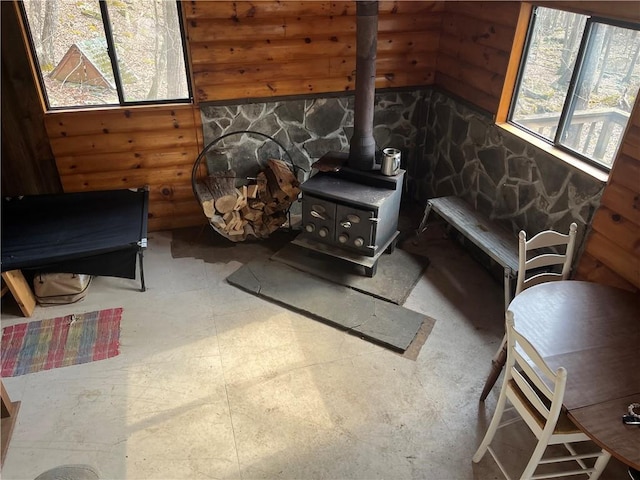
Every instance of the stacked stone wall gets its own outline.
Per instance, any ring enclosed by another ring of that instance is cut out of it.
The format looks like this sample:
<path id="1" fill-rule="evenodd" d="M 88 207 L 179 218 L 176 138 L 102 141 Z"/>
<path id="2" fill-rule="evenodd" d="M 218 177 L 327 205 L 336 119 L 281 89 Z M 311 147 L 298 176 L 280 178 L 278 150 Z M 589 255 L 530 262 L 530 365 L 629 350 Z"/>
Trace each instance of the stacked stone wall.
<path id="1" fill-rule="evenodd" d="M 353 129 L 353 115 L 354 98 L 352 94 L 339 97 L 306 98 L 233 105 L 201 105 L 201 111 L 205 145 L 228 133 L 245 130 L 256 131 L 273 138 L 283 145 L 306 179 L 310 172 L 312 163 L 329 151 L 347 152 Z M 376 93 L 374 115 L 374 137 L 379 148 L 392 147 L 401 149 L 403 166 L 419 163 L 424 146 L 425 90 L 386 92 Z M 274 153 L 272 143 L 254 135 L 232 135 L 224 140 L 224 148 L 216 148 L 209 156 L 209 165 L 215 169 L 225 169 L 231 167 L 239 171 L 255 170 L 256 160 L 265 161 L 265 156 Z"/>
<path id="2" fill-rule="evenodd" d="M 495 220 L 504 222 L 516 233 L 523 228 L 531 236 L 545 228 L 568 232 L 570 222 L 578 223 L 578 247 L 599 203 L 605 184 L 559 161 L 545 152 L 495 126 L 490 116 L 434 88 L 409 91 L 383 91 L 375 94 L 374 135 L 379 148 L 390 146 L 402 150 L 402 167 L 408 171 L 404 197 L 424 204 L 431 197 L 454 195 L 464 198 L 472 205 Z M 257 131 L 275 139 L 285 147 L 299 170 L 300 181 L 307 179 L 313 162 L 329 151 L 348 151 L 350 138 L 353 131 L 353 95 L 294 99 L 230 105 L 201 105 L 205 145 L 230 132 L 245 130 Z M 265 161 L 270 156 L 282 156 L 274 145 L 260 137 L 231 135 L 222 147 L 211 152 L 208 161 L 211 169 L 234 168 L 241 175 L 250 175 L 256 168 L 256 158 Z"/>
<path id="3" fill-rule="evenodd" d="M 605 184 L 570 166 L 495 125 L 492 118 L 437 90 L 432 90 L 428 102 L 424 163 L 414 171 L 413 197 L 423 203 L 430 197 L 453 195 L 465 198 L 469 203 L 492 218 L 504 222 L 516 233 L 523 229 L 531 236 L 547 228 L 568 233 L 570 222 L 578 223 L 578 247 L 598 207 Z"/>

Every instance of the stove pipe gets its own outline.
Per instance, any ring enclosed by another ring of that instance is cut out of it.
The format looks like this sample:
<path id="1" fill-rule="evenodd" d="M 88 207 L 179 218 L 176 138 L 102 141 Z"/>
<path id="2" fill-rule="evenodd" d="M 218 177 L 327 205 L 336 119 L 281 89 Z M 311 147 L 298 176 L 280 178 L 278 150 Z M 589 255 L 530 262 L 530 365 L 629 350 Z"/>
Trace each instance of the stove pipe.
<path id="1" fill-rule="evenodd" d="M 373 126 L 375 91 L 378 11 L 378 1 L 358 1 L 356 3 L 357 24 L 356 29 L 357 40 L 356 49 L 356 68 L 354 118 L 354 131 L 350 143 L 349 157 L 347 162 L 350 167 L 360 170 L 374 170 L 376 166 L 375 156 L 376 148 L 375 140 L 373 136 Z"/>

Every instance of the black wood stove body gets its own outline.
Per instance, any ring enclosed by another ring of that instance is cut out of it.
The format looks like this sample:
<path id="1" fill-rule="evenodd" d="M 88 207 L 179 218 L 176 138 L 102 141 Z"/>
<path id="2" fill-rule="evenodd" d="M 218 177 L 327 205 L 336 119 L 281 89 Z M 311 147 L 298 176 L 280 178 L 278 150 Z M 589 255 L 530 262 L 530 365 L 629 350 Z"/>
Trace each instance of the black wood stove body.
<path id="1" fill-rule="evenodd" d="M 376 274 L 377 260 L 386 251 L 393 251 L 399 233 L 397 227 L 401 196 L 405 171 L 401 170 L 396 176 L 384 176 L 378 171 L 362 171 L 345 166 L 334 172 L 319 172 L 301 185 L 303 195 L 302 208 L 302 232 L 293 243 L 329 255 L 364 266 L 366 275 L 371 277 Z M 331 152 L 324 156 L 340 157 L 345 154 Z"/>
<path id="2" fill-rule="evenodd" d="M 356 66 L 354 116 L 354 131 L 350 143 L 349 153 L 329 152 L 313 165 L 320 171 L 302 184 L 303 231 L 292 243 L 364 266 L 366 275 L 372 277 L 376 272 L 378 258 L 386 250 L 393 251 L 398 234 L 397 227 L 402 189 L 405 171 L 401 170 L 395 175 L 386 176 L 381 173 L 381 166 L 376 157 L 376 142 L 373 136 L 373 126 L 375 91 L 378 6 L 378 1 L 356 1 Z"/>

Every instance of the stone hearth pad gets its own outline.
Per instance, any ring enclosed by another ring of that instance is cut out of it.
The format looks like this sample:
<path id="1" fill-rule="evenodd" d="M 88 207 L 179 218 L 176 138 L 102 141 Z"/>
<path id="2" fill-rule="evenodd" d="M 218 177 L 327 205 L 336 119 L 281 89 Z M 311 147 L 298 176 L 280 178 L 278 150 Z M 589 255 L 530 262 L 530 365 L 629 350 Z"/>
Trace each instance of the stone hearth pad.
<path id="1" fill-rule="evenodd" d="M 396 304 L 402 305 L 430 262 L 427 257 L 414 255 L 397 248 L 391 254 L 383 253 L 378 260 L 377 274 L 370 278 L 364 275 L 363 267 L 334 257 L 315 252 L 293 244 L 288 244 L 271 257 L 271 259 L 284 263 L 297 269 L 368 294 Z"/>
<path id="2" fill-rule="evenodd" d="M 368 295 L 345 286 L 336 284 L 301 271 L 279 262 L 271 260 L 253 260 L 226 278 L 229 283 L 251 293 L 334 326 L 348 331 L 367 340 L 397 351 L 403 352 L 409 347 L 423 323 L 430 323 L 429 332 L 435 320 L 418 313 L 389 302 Z"/>

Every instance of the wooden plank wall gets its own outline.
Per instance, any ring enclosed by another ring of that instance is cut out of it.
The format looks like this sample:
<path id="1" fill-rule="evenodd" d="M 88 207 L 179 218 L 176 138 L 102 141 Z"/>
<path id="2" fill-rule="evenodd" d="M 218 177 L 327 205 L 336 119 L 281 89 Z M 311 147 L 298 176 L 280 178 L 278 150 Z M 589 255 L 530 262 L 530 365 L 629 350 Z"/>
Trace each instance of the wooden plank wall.
<path id="1" fill-rule="evenodd" d="M 191 168 L 202 147 L 202 129 L 199 110 L 191 105 L 163 106 L 107 109 L 84 111 L 70 111 L 50 113 L 45 116 L 45 123 L 63 187 L 65 192 L 71 192 L 126 188 L 136 188 L 146 185 L 150 186 L 149 231 L 176 228 L 204 223 L 205 218 L 191 190 Z"/>
<path id="2" fill-rule="evenodd" d="M 515 34 L 521 2 L 446 2 L 441 33 L 435 84 L 493 114 L 497 112 L 503 85 L 505 81 L 508 61 Z M 584 252 L 578 261 L 576 277 L 633 290 L 640 288 L 640 101 L 637 98 L 631 121 L 602 199 L 602 205 L 595 215 L 591 230 L 588 235 Z M 560 8 L 585 14 L 595 14 L 630 21 L 640 22 L 640 9 L 631 7 L 632 2 L 588 2 L 554 1 L 535 3 L 553 8 Z"/>
<path id="3" fill-rule="evenodd" d="M 28 52 L 22 38 L 21 23 L 14 2 L 0 2 L 1 10 L 1 95 L 2 100 L 1 115 L 1 152 L 2 164 L 1 173 L 2 195 L 7 196 L 31 195 L 62 192 L 62 188 L 43 121 L 44 115 L 38 89 L 33 79 Z"/>
<path id="4" fill-rule="evenodd" d="M 586 247 L 578 265 L 577 278 L 603 283 L 635 291 L 640 290 L 640 101 L 636 100 L 628 128 L 603 195 L 601 205 L 594 217 L 591 230 L 587 238 Z"/>
<path id="5" fill-rule="evenodd" d="M 234 99 L 342 91 L 354 88 L 355 50 L 355 2 L 220 2 L 183 2 L 196 101 Z M 202 147 L 202 126 L 198 106 L 158 106 L 84 111 L 48 112 L 45 117 L 45 124 L 64 191 L 76 191 L 150 186 L 150 208 L 149 231 L 202 224 L 205 219 L 191 192 L 191 168 Z M 433 82 L 442 8 L 442 2 L 402 2 L 381 2 L 379 19 L 378 60 L 378 87 L 425 85 Z"/>
<path id="6" fill-rule="evenodd" d="M 355 12 L 352 2 L 184 2 L 197 100 L 218 100 L 343 91 L 354 87 L 353 70 L 355 66 Z M 77 191 L 150 185 L 151 193 L 149 229 L 154 231 L 204 223 L 204 217 L 193 197 L 190 185 L 191 167 L 202 147 L 200 116 L 197 106 L 117 108 L 92 112 L 70 111 L 45 114 L 45 124 L 64 191 Z M 521 2 L 381 2 L 379 24 L 378 87 L 436 84 L 492 113 L 496 113 Z M 578 269 L 579 277 L 629 288 L 640 288 L 638 277 L 640 172 L 640 129 L 637 104 L 633 121 L 605 193 Z M 589 2 L 589 9 L 606 8 L 608 3 Z"/>
<path id="7" fill-rule="evenodd" d="M 640 290 L 640 96 L 637 96 L 627 130 L 603 195 L 601 205 L 596 213 L 586 240 L 585 249 L 578 262 L 576 278 L 607 284 L 634 291 Z M 537 3 L 552 8 L 561 8 L 589 15 L 600 15 L 625 21 L 640 22 L 640 9 L 637 2 L 614 1 L 604 2 L 546 1 Z"/>
<path id="8" fill-rule="evenodd" d="M 253 1 L 225 2 L 190 1 L 182 3 L 187 27 L 195 95 L 197 102 L 235 99 L 347 91 L 355 89 L 356 21 L 356 4 L 352 1 L 325 2 L 315 1 Z M 444 2 L 381 1 L 379 6 L 376 88 L 429 85 L 433 83 Z"/>
<path id="9" fill-rule="evenodd" d="M 503 86 L 520 8 L 520 2 L 466 1 L 468 2 L 445 2 L 436 73 L 435 84 L 493 114 L 497 111 Z"/>

